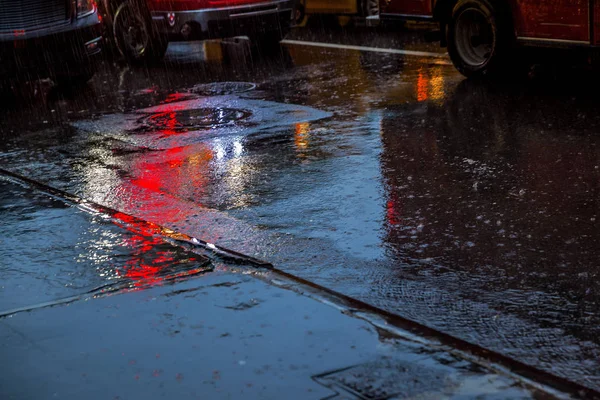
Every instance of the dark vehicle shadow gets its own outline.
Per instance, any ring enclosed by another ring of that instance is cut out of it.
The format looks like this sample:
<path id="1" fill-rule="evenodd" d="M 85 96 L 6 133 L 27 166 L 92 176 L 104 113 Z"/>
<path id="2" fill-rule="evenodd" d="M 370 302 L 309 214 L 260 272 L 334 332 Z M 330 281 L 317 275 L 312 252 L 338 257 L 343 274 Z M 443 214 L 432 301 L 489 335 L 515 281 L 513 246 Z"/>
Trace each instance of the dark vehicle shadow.
<path id="1" fill-rule="evenodd" d="M 597 112 L 600 101 L 598 94 L 600 87 L 600 68 L 547 65 L 538 65 L 533 67 L 527 79 L 510 82 L 490 82 L 467 79 L 461 82 L 447 102 L 448 109 L 461 108 L 463 115 L 504 114 L 499 119 L 512 126 L 533 124 L 546 125 L 555 130 L 561 128 L 582 132 L 590 131 L 600 117 Z M 477 123 L 478 119 L 471 119 L 470 122 Z"/>
<path id="2" fill-rule="evenodd" d="M 560 142 L 584 142 L 590 144 L 600 138 L 600 99 L 597 94 L 600 89 L 600 80 L 597 69 L 549 66 L 535 66 L 527 79 L 513 82 L 491 82 L 466 79 L 459 83 L 443 104 L 436 107 L 430 107 L 427 112 L 430 119 L 435 122 L 436 136 L 444 152 L 455 157 L 484 160 L 496 160 L 500 158 L 511 162 L 521 157 L 520 151 L 524 143 L 531 144 L 530 140 L 537 141 L 541 147 Z"/>

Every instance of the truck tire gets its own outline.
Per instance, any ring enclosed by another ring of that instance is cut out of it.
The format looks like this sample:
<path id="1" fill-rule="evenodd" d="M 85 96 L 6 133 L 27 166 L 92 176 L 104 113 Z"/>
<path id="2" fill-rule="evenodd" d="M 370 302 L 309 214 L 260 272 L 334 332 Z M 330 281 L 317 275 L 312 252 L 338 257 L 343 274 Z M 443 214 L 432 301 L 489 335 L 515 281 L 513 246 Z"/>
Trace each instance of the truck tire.
<path id="1" fill-rule="evenodd" d="M 508 57 L 514 45 L 514 35 L 510 15 L 506 10 L 498 9 L 494 4 L 487 0 L 459 0 L 452 10 L 447 27 L 447 38 L 448 52 L 453 63 L 459 72 L 468 77 L 498 77 L 505 76 L 511 68 L 508 62 Z"/>
<path id="2" fill-rule="evenodd" d="M 130 1 L 127 1 L 120 5 L 115 13 L 113 23 L 113 30 L 114 40 L 121 55 L 130 63 L 139 63 L 145 61 L 153 62 L 162 60 L 167 49 L 168 45 L 168 40 L 161 37 L 154 31 L 148 11 L 144 8 Z"/>

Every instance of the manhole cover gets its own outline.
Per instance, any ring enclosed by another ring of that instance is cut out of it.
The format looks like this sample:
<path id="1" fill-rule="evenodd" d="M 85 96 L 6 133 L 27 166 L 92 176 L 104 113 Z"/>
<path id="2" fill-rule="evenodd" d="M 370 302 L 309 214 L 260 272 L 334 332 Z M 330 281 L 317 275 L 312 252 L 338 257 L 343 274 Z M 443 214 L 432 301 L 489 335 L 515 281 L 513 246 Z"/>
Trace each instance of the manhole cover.
<path id="1" fill-rule="evenodd" d="M 189 109 L 183 110 L 162 112 L 151 115 L 145 119 L 145 123 L 151 127 L 167 131 L 183 131 L 193 129 L 208 129 L 230 124 L 243 120 L 253 114 L 248 110 L 228 108 L 199 108 L 197 109 Z"/>
<path id="2" fill-rule="evenodd" d="M 245 92 L 250 91 L 256 88 L 256 84 L 249 82 L 215 82 L 213 83 L 201 84 L 193 86 L 190 90 L 190 92 L 204 96 L 213 96 L 233 94 L 241 93 Z"/>
<path id="3" fill-rule="evenodd" d="M 313 377 L 319 383 L 327 387 L 341 389 L 345 392 L 352 394 L 354 399 L 388 400 L 394 398 L 443 398 L 454 390 L 457 384 L 449 369 L 437 368 L 435 366 L 385 358 Z"/>

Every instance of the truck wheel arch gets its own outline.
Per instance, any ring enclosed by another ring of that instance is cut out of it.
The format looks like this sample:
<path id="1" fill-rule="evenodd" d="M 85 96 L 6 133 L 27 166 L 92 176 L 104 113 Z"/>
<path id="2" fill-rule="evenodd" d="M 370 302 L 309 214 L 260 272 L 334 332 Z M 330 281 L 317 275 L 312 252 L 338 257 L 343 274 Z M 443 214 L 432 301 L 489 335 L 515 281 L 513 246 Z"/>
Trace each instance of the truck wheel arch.
<path id="1" fill-rule="evenodd" d="M 446 27 L 449 19 L 451 18 L 453 9 L 459 0 L 434 0 L 433 9 L 433 18 L 440 23 L 440 27 L 442 35 L 441 43 L 445 48 L 446 44 Z M 503 16 L 502 20 L 511 25 L 509 29 L 516 34 L 514 27 L 514 22 L 512 10 L 512 2 L 505 0 L 490 0 L 494 5 L 497 10 L 502 10 Z"/>

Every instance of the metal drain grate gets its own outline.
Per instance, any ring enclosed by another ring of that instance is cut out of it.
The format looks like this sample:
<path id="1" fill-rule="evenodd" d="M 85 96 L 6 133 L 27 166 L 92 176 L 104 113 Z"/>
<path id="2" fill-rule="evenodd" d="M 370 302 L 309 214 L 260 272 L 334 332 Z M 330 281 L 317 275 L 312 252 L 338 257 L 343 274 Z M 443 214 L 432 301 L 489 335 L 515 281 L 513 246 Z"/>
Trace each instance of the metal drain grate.
<path id="1" fill-rule="evenodd" d="M 253 114 L 249 110 L 226 108 L 197 108 L 183 110 L 159 112 L 146 117 L 143 122 L 148 126 L 165 131 L 176 132 L 194 130 L 209 129 L 231 124 L 244 120 Z"/>
<path id="2" fill-rule="evenodd" d="M 375 361 L 327 373 L 314 377 L 316 381 L 322 385 L 338 391 L 338 395 L 333 399 L 361 399 L 376 400 L 418 398 L 437 398 L 443 394 L 451 394 L 458 383 L 446 369 L 426 367 L 412 362 L 397 360 L 389 358 L 382 358 Z"/>

